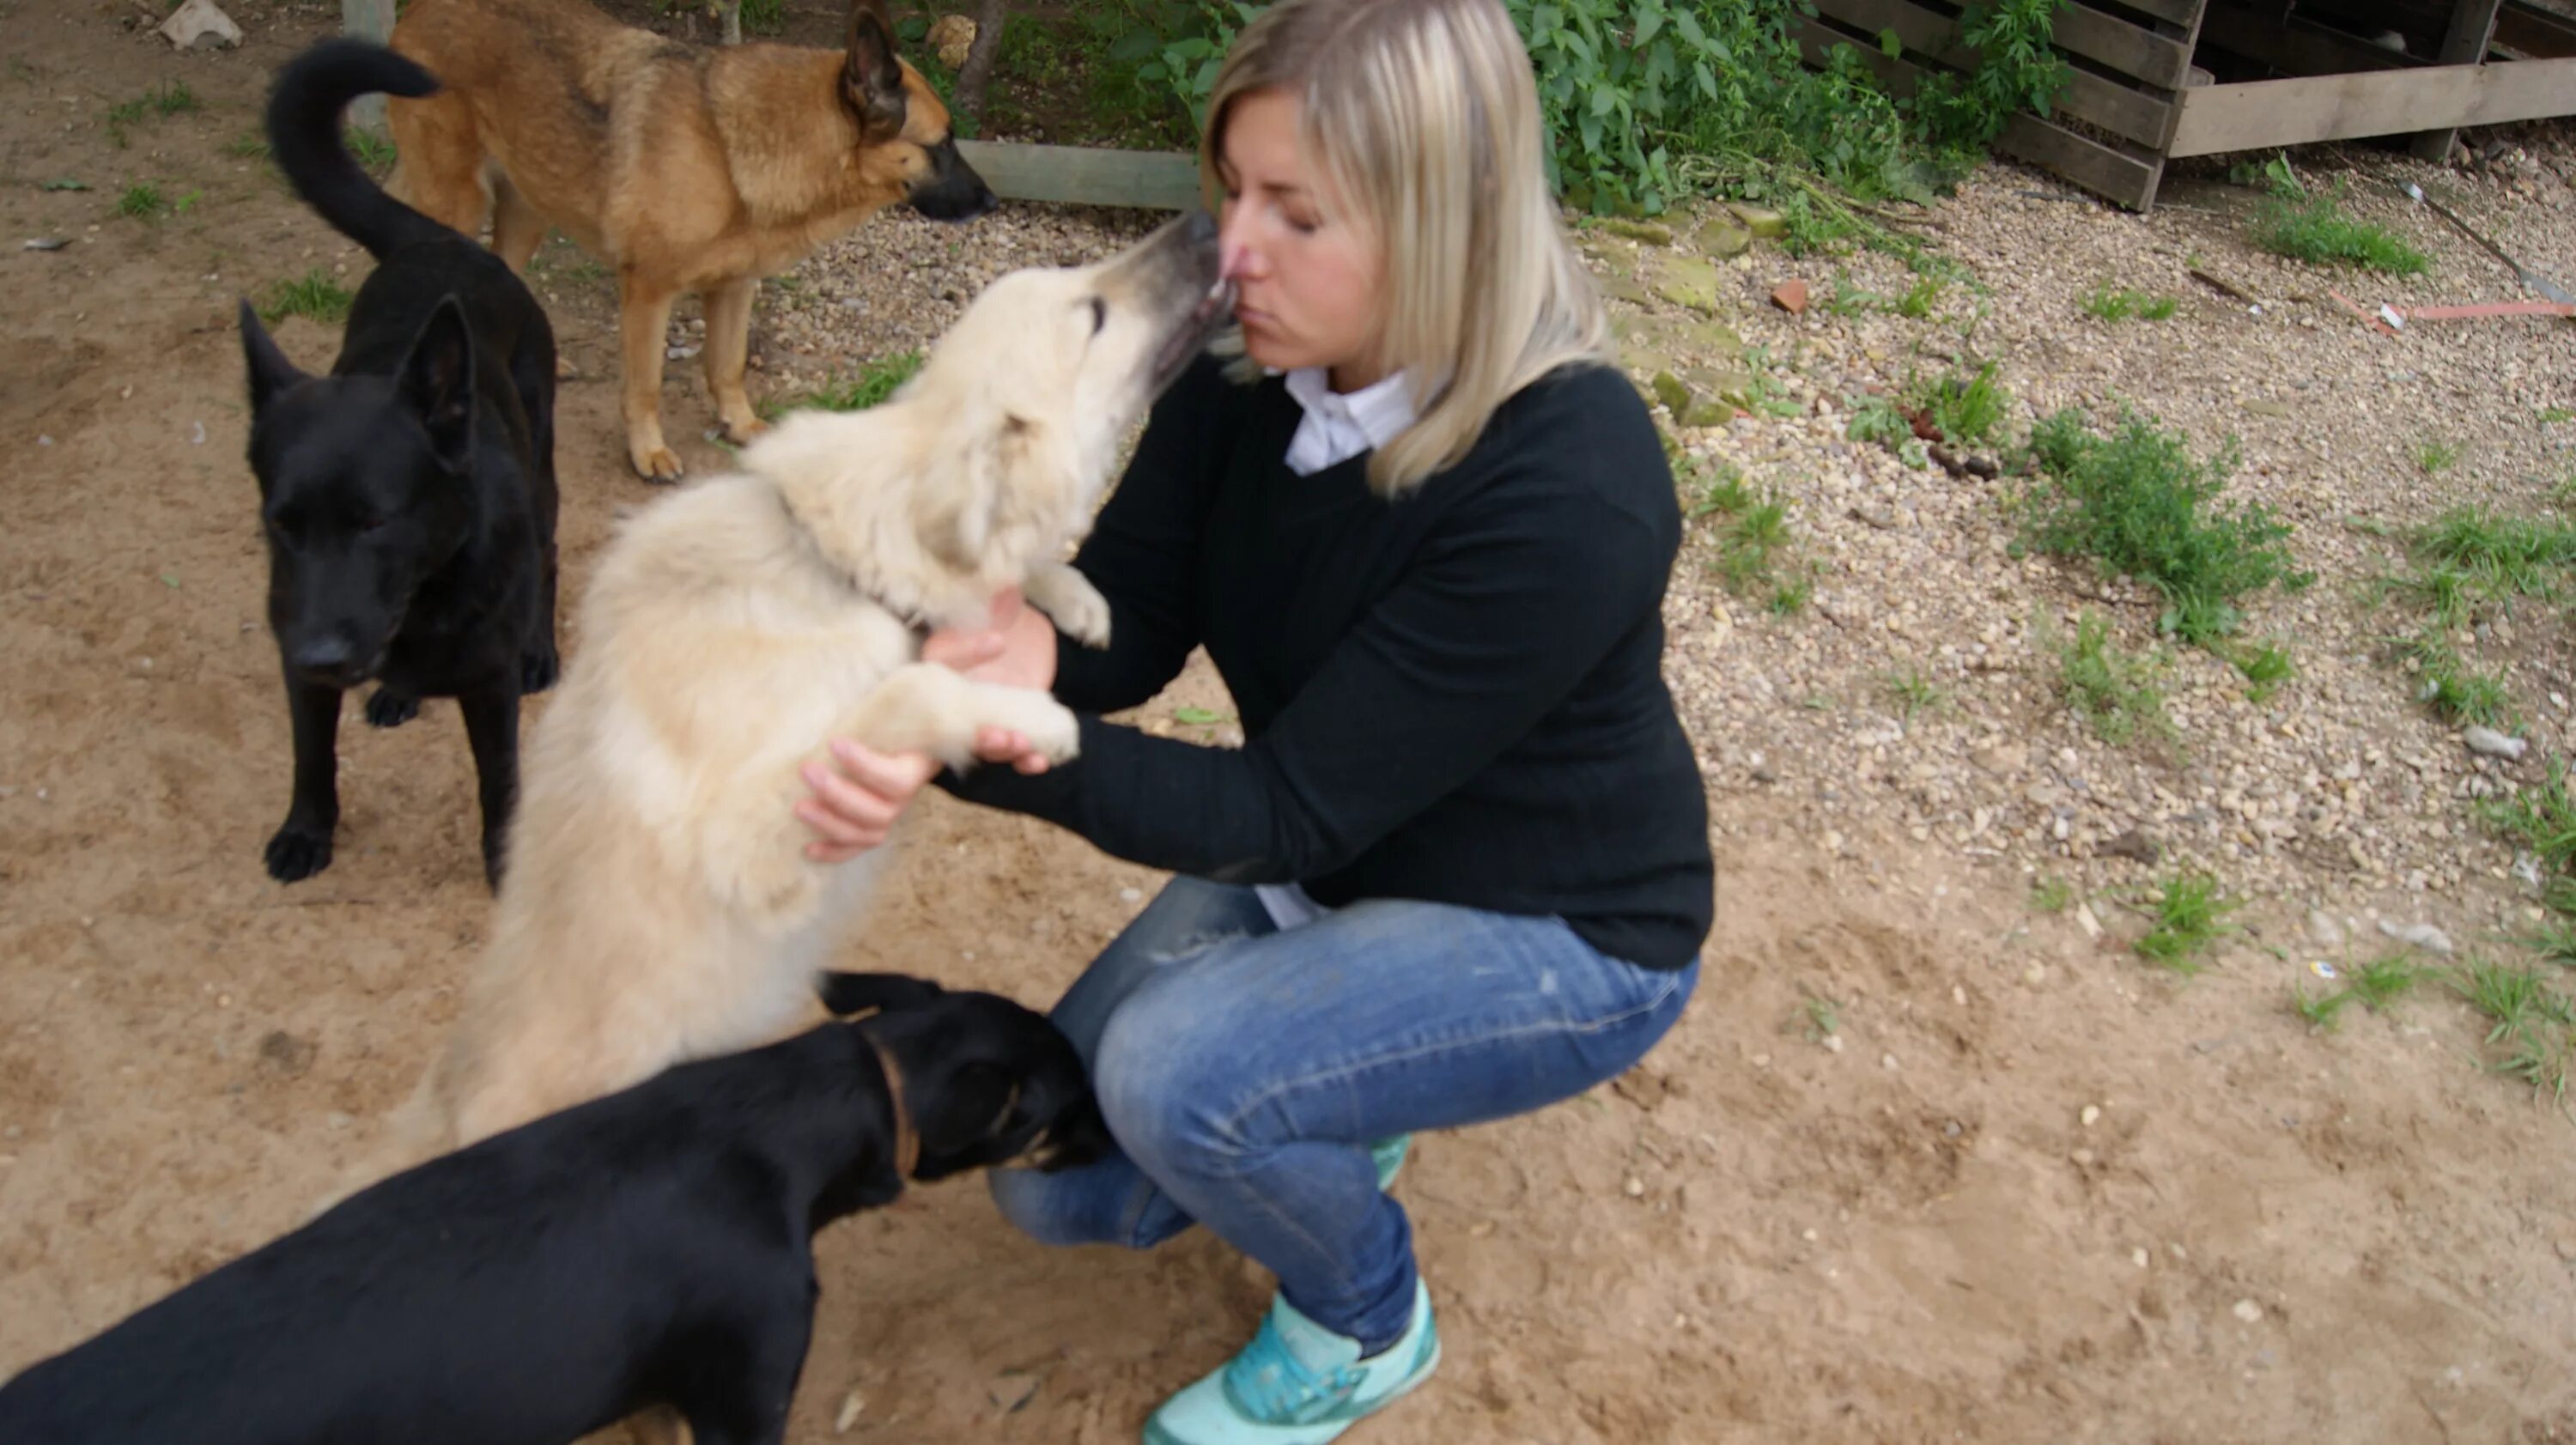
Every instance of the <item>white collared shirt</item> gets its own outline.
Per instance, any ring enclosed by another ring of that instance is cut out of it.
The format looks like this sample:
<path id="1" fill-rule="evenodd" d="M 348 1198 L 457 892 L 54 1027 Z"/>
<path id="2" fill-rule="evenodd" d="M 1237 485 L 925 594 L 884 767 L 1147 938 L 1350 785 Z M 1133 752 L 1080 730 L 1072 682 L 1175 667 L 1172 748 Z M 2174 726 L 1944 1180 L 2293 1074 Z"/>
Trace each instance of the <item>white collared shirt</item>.
<path id="1" fill-rule="evenodd" d="M 1412 398 L 1402 371 L 1349 394 L 1334 393 L 1324 368 L 1301 368 L 1285 374 L 1285 388 L 1305 414 L 1286 451 L 1285 462 L 1299 476 L 1308 476 L 1388 443 L 1417 420 Z M 1255 885 L 1255 890 L 1275 926 L 1283 931 L 1314 921 L 1330 911 L 1307 895 L 1301 885 Z"/>

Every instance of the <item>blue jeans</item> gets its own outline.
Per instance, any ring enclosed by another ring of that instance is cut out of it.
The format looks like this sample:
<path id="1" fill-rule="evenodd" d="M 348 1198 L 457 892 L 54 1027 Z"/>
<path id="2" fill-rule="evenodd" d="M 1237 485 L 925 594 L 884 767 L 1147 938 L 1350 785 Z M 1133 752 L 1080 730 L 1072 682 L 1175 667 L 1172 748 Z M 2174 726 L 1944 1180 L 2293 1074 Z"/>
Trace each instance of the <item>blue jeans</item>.
<path id="1" fill-rule="evenodd" d="M 993 1170 L 990 1187 L 1004 1215 L 1040 1242 L 1150 1248 L 1199 1222 L 1276 1274 L 1291 1306 L 1374 1354 L 1404 1332 L 1417 1288 L 1409 1223 L 1403 1208 L 1377 1189 L 1367 1142 L 1400 1133 L 1462 1126 L 1535 1110 L 1620 1074 L 1641 1058 L 1676 1020 L 1698 980 L 1699 963 L 1674 972 L 1644 968 L 1599 954 L 1562 922 L 1411 901 L 1363 901 L 1282 932 L 1251 888 L 1176 878 L 1084 972 L 1052 1014 L 1086 1059 L 1120 1154 L 1051 1176 L 1023 1169 Z"/>

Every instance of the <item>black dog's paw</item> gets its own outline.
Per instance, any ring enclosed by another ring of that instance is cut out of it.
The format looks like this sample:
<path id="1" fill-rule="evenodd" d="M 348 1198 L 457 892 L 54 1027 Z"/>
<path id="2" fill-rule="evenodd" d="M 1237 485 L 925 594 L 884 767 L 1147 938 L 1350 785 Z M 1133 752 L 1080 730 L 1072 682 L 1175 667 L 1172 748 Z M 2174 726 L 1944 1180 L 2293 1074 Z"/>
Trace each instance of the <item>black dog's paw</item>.
<path id="1" fill-rule="evenodd" d="M 364 713 L 367 722 L 374 727 L 386 729 L 397 727 L 413 719 L 418 715 L 420 703 L 418 698 L 397 692 L 389 688 L 379 686 L 365 704 Z"/>
<path id="2" fill-rule="evenodd" d="M 558 681 L 560 670 L 558 651 L 551 643 L 541 649 L 523 654 L 521 664 L 520 691 L 522 696 L 532 695 L 546 691 Z"/>
<path id="3" fill-rule="evenodd" d="M 266 871 L 277 881 L 291 883 L 317 874 L 327 868 L 332 859 L 333 843 L 328 828 L 317 833 L 291 823 L 279 830 L 268 843 L 265 852 Z"/>

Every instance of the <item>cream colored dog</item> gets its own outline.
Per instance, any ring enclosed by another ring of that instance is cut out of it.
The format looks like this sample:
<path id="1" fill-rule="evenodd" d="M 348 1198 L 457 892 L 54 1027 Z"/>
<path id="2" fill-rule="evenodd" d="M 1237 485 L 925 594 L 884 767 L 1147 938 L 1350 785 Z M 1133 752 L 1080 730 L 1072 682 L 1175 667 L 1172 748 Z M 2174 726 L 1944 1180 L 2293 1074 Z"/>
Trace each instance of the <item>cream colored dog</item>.
<path id="1" fill-rule="evenodd" d="M 1088 526 L 1125 434 L 1206 340 L 1227 305 L 1212 223 L 1203 215 L 1173 222 L 1125 253 L 1089 267 L 1012 272 L 985 289 L 903 389 L 865 413 L 793 413 L 741 454 L 739 470 L 692 483 L 633 517 L 604 549 L 581 606 L 578 653 L 532 732 L 490 942 L 467 986 L 456 1028 L 405 1109 L 373 1178 L 640 1081 L 675 1062 L 767 1043 L 817 1014 L 813 982 L 885 868 L 885 849 L 833 868 L 803 856 L 812 835 L 793 814 L 799 765 L 837 735 L 966 767 L 980 727 L 1011 728 L 1059 762 L 1077 751 L 1076 719 L 1045 693 L 978 682 L 919 658 L 917 627 L 981 620 L 996 589 L 1017 584 L 1072 637 L 1104 645 L 1109 609 L 1080 574 L 1056 559 Z"/>

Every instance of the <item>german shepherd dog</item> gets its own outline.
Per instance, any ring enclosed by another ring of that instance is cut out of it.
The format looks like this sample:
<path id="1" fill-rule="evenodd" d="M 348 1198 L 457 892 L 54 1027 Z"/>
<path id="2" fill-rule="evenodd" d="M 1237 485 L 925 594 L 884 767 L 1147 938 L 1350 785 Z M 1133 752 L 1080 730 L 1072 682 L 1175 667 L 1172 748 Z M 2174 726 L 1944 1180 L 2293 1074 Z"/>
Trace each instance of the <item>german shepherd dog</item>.
<path id="1" fill-rule="evenodd" d="M 834 974 L 821 987 L 834 1015 L 876 1010 L 757 1050 L 699 1061 L 395 1176 L 0 1385 L 0 1441 L 21 1445 L 562 1445 L 633 1414 L 644 1438 L 669 1439 L 675 1414 L 702 1445 L 775 1445 L 807 1352 L 816 1287 L 810 1238 L 830 1221 L 894 1201 L 905 1187 L 1024 1157 L 1043 1172 L 1099 1158 L 1110 1140 L 1076 1052 L 1046 1018 L 1009 999 L 892 974 Z"/>
<path id="2" fill-rule="evenodd" d="M 954 146 L 947 110 L 915 69 L 900 59 L 884 0 L 853 0 L 842 51 L 755 43 L 702 52 L 612 20 L 581 0 L 411 0 L 391 32 L 391 45 L 435 72 L 447 88 L 434 97 L 389 101 L 388 120 L 399 152 L 396 192 L 443 223 L 473 235 L 490 216 L 493 250 L 520 272 L 551 227 L 614 269 L 620 293 L 622 407 L 631 466 L 649 481 L 677 480 L 683 465 L 665 442 L 658 415 L 667 323 L 674 299 L 687 292 L 704 299 L 706 383 L 727 435 L 739 445 L 765 429 L 743 387 L 751 305 L 760 278 L 782 271 L 880 209 L 902 201 L 935 220 L 968 221 L 999 203 Z"/>
<path id="3" fill-rule="evenodd" d="M 425 97 L 438 82 L 410 60 L 365 41 L 328 40 L 283 67 L 264 116 L 273 157 L 297 194 L 330 224 L 366 248 L 379 264 L 356 293 L 338 357 L 327 376 L 306 375 L 283 354 L 245 299 L 239 309 L 252 417 L 248 446 L 270 561 L 269 618 L 283 661 L 294 742 L 293 803 L 264 855 L 271 876 L 290 883 L 328 867 L 338 813 L 334 744 L 344 692 L 375 679 L 366 718 L 384 728 L 413 718 L 423 697 L 457 697 L 478 771 L 486 880 L 497 887 L 516 788 L 519 698 L 551 686 L 559 665 L 555 638 L 557 490 L 552 458 L 556 347 L 546 315 L 518 277 L 482 246 L 388 197 L 342 149 L 338 122 L 349 100 L 374 91 Z"/>

